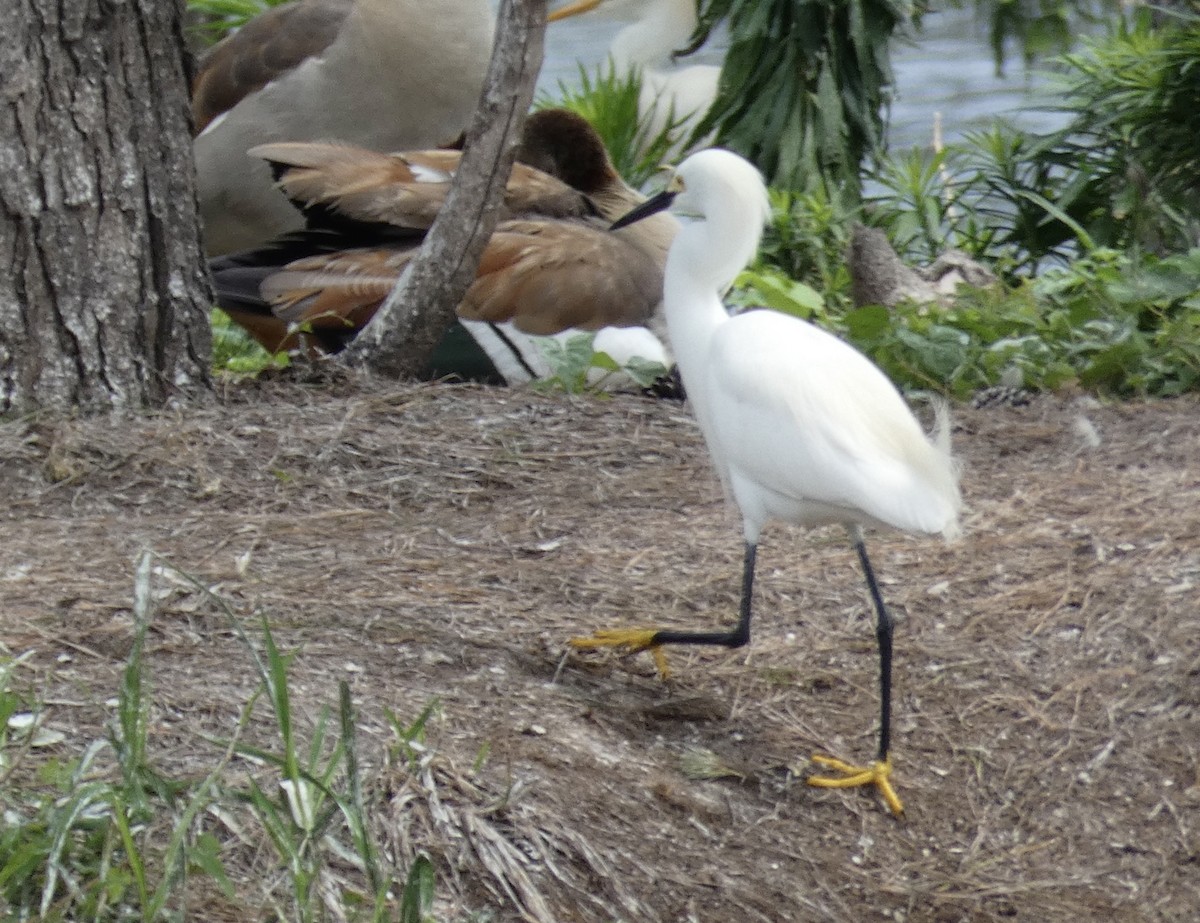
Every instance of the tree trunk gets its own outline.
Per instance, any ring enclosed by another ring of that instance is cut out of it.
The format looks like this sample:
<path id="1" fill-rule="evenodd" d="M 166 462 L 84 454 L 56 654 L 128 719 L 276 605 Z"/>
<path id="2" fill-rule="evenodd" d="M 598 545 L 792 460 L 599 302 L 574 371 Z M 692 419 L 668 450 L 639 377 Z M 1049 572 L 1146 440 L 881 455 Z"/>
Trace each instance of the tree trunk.
<path id="1" fill-rule="evenodd" d="M 495 47 L 480 105 L 466 134 L 463 157 L 450 192 L 419 253 L 366 329 L 361 332 L 344 355 L 345 360 L 391 377 L 414 377 L 424 368 L 454 319 L 455 309 L 475 276 L 480 257 L 497 221 L 500 198 L 510 173 L 525 116 L 531 105 L 536 81 L 541 64 L 546 16 L 546 0 L 503 0 L 500 6 Z"/>
<path id="2" fill-rule="evenodd" d="M 183 31 L 183 0 L 8 0 L 0 49 L 0 414 L 49 407 L 95 410 L 158 406 L 170 399 L 187 399 L 209 391 L 210 337 L 207 316 L 211 298 L 201 250 L 194 186 Z"/>

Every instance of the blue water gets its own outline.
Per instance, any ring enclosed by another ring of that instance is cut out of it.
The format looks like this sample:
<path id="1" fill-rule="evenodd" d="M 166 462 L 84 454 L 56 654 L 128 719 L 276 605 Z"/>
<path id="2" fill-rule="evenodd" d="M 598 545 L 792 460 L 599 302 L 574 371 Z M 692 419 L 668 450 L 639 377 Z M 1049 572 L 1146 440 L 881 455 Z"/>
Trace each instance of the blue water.
<path id="1" fill-rule="evenodd" d="M 1061 124 L 1061 116 L 1045 110 L 1056 102 L 1052 83 L 1042 73 L 1026 71 L 1015 48 L 1009 59 L 1005 76 L 997 75 L 986 33 L 987 25 L 967 11 L 959 10 L 926 15 L 921 32 L 912 41 L 898 40 L 892 52 L 897 85 L 890 117 L 889 143 L 892 149 L 931 144 L 935 114 L 940 113 L 944 141 L 951 141 L 970 131 L 985 128 L 997 118 L 1004 118 L 1027 130 L 1048 130 Z M 538 91 L 554 97 L 559 83 L 578 85 L 578 61 L 591 69 L 603 61 L 612 36 L 628 21 L 606 11 L 604 6 L 594 12 L 548 26 L 545 58 Z M 721 48 L 705 48 L 688 62 L 720 63 Z"/>

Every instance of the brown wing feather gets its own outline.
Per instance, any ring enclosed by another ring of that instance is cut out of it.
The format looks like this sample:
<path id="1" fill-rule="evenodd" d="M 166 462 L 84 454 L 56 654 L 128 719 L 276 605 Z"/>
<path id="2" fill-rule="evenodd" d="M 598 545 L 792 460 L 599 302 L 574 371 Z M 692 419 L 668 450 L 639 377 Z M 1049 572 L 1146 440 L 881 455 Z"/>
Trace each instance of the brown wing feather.
<path id="1" fill-rule="evenodd" d="M 288 198 L 301 208 L 324 206 L 356 221 L 385 223 L 404 228 L 424 230 L 429 228 L 443 203 L 449 183 L 462 155 L 453 151 L 434 151 L 413 155 L 385 154 L 343 144 L 293 142 L 262 145 L 251 149 L 250 153 L 271 161 L 280 172 L 278 184 Z"/>
<path id="2" fill-rule="evenodd" d="M 336 328 L 350 327 L 356 331 L 365 326 L 394 286 L 404 267 L 417 252 L 414 248 L 348 250 L 315 256 L 296 261 L 266 279 L 261 286 L 262 295 L 271 304 L 275 314 L 289 324 Z"/>
<path id="3" fill-rule="evenodd" d="M 333 42 L 354 5 L 355 0 L 300 0 L 272 8 L 260 14 L 207 51 L 199 60 L 191 91 L 194 131 L 198 134 L 221 114 L 231 109 L 244 98 L 297 66 L 308 58 L 318 55 Z"/>
<path id="4" fill-rule="evenodd" d="M 547 335 L 567 330 L 640 325 L 648 321 L 661 298 L 661 270 L 655 261 L 617 235 L 598 225 L 584 222 L 518 220 L 501 223 L 485 248 L 476 277 L 457 310 L 463 318 L 498 323 L 511 321 L 525 333 Z M 265 279 L 260 290 L 278 318 L 294 326 L 362 329 L 374 315 L 417 250 L 413 247 L 348 250 L 297 260 Z"/>
<path id="5" fill-rule="evenodd" d="M 441 208 L 461 159 L 461 151 L 431 150 L 384 154 L 349 145 L 312 142 L 286 142 L 261 145 L 250 150 L 253 155 L 269 160 L 281 171 L 277 185 L 300 207 L 325 206 L 352 220 L 390 224 L 400 228 L 428 229 Z M 515 164 L 506 190 L 504 209 L 505 215 L 536 214 L 548 217 L 568 217 L 589 215 L 594 209 L 585 196 L 561 181 L 527 165 Z"/>
<path id="6" fill-rule="evenodd" d="M 475 280 L 457 311 L 464 318 L 493 322 L 511 321 L 523 332 L 543 335 L 557 333 L 570 328 L 595 329 L 606 326 L 632 326 L 647 323 L 661 298 L 662 271 L 656 262 L 623 238 L 596 224 L 583 222 L 510 221 L 497 228 L 485 251 Z"/>

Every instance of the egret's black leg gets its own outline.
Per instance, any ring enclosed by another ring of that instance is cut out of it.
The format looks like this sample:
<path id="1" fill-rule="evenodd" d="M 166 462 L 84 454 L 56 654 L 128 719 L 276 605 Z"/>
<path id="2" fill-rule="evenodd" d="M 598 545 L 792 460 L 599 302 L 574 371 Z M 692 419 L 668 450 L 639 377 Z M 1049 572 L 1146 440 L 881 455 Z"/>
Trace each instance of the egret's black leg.
<path id="1" fill-rule="evenodd" d="M 891 686 L 894 623 L 881 595 L 875 575 L 867 554 L 864 542 L 859 537 L 855 545 L 875 607 L 877 616 L 876 633 L 880 663 L 880 705 L 881 709 L 879 747 L 879 760 L 886 761 L 890 750 Z"/>
<path id="2" fill-rule="evenodd" d="M 880 687 L 881 709 L 879 750 L 876 762 L 870 766 L 858 766 L 831 757 L 820 755 L 812 757 L 814 762 L 836 773 L 832 776 L 815 776 L 808 779 L 810 785 L 828 788 L 842 788 L 875 785 L 895 816 L 903 816 L 903 806 L 890 781 L 891 768 L 890 755 L 891 675 L 892 664 L 893 621 L 884 602 L 860 532 L 856 529 L 853 534 L 854 543 L 877 614 L 876 631 L 880 662 Z"/>
<path id="3" fill-rule="evenodd" d="M 713 645 L 734 648 L 747 644 L 750 638 L 753 583 L 756 558 L 756 544 L 748 541 L 745 546 L 740 614 L 737 626 L 729 631 L 692 632 L 669 629 L 610 629 L 597 631 L 590 637 L 570 639 L 571 646 L 581 649 L 592 649 L 604 647 L 616 648 L 630 652 L 646 650 L 653 655 L 660 674 L 665 678 L 669 673 L 661 645 L 668 644 Z"/>
<path id="4" fill-rule="evenodd" d="M 663 644 L 686 644 L 724 646 L 732 648 L 746 645 L 750 639 L 753 582 L 756 560 L 756 544 L 746 541 L 744 557 L 742 592 L 738 625 L 731 631 L 698 632 L 673 630 L 668 629 L 656 631 L 650 643 L 656 646 Z"/>

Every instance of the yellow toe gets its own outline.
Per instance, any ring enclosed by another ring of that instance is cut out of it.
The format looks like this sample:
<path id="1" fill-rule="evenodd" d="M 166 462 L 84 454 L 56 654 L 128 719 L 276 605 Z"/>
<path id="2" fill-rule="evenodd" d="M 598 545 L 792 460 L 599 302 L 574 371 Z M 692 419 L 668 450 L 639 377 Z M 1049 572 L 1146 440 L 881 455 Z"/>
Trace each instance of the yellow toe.
<path id="1" fill-rule="evenodd" d="M 892 813 L 898 817 L 904 817 L 904 808 L 890 781 L 891 767 L 890 757 L 885 760 L 877 760 L 869 766 L 857 766 L 828 756 L 816 755 L 812 757 L 812 761 L 838 775 L 831 776 L 812 776 L 807 779 L 808 784 L 816 787 L 829 788 L 848 788 L 875 785 Z"/>
<path id="2" fill-rule="evenodd" d="M 660 645 L 655 644 L 653 640 L 658 633 L 659 629 L 601 629 L 589 637 L 572 638 L 568 643 L 576 649 L 614 648 L 623 653 L 636 653 L 642 651 L 648 651 L 654 659 L 658 671 L 661 677 L 666 679 L 670 673 L 665 654 Z"/>

